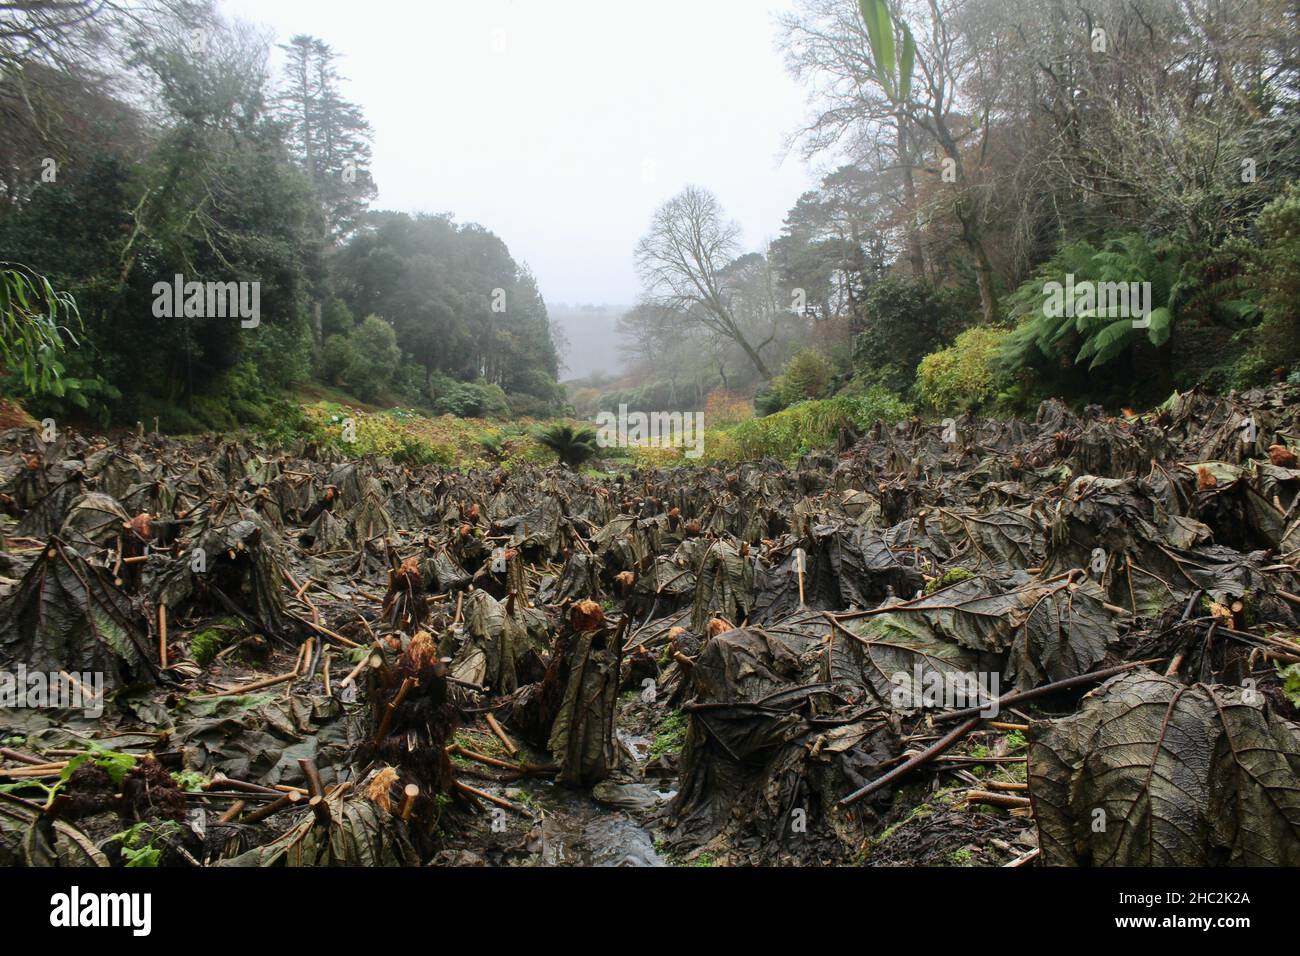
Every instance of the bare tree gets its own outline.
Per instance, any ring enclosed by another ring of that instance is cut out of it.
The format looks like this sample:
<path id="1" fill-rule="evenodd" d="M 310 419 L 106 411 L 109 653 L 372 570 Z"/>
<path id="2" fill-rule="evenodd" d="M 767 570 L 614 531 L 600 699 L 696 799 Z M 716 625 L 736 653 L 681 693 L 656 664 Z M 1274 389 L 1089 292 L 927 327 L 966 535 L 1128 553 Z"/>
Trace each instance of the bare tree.
<path id="1" fill-rule="evenodd" d="M 169 31 L 187 33 L 206 21 L 212 7 L 207 0 L 0 0 L 0 192 L 14 204 L 39 181 L 40 164 L 48 160 L 63 162 L 108 147 L 129 154 L 143 141 L 142 123 L 129 104 L 143 96 L 133 85 L 129 66 L 138 51 L 139 38 L 155 38 Z"/>
<path id="2" fill-rule="evenodd" d="M 802 0 L 799 12 L 780 16 L 782 47 L 790 73 L 809 87 L 813 115 L 808 124 L 795 135 L 808 157 L 839 146 L 858 159 L 874 157 L 870 167 L 880 176 L 896 178 L 901 194 L 889 199 L 899 207 L 899 218 L 904 227 L 908 260 L 913 274 L 919 277 L 927 272 L 926 253 L 921 239 L 922 221 L 915 177 L 922 162 L 920 134 L 903 109 L 869 81 L 873 75 L 868 34 L 854 0 Z"/>
<path id="3" fill-rule="evenodd" d="M 736 307 L 742 301 L 751 307 L 755 298 L 749 290 L 742 300 L 737 287 L 728 281 L 728 269 L 734 264 L 739 250 L 739 225 L 726 219 L 720 203 L 710 191 L 691 185 L 655 211 L 649 231 L 636 248 L 636 267 L 646 290 L 647 301 L 685 316 L 690 322 L 737 344 L 765 381 L 773 376 L 760 354 L 775 334 L 756 346 L 750 342 Z"/>
<path id="4" fill-rule="evenodd" d="M 892 149 L 903 177 L 905 203 L 918 216 L 915 177 L 926 148 L 942 157 L 947 211 L 958 222 L 960 239 L 972 258 L 985 322 L 998 318 L 994 271 L 984 238 L 990 208 L 988 184 L 983 181 L 995 108 L 999 100 L 1001 71 L 1005 56 L 997 45 L 982 50 L 977 31 L 965 29 L 971 20 L 963 16 L 967 0 L 902 0 L 889 6 L 889 49 L 912 49 L 906 67 L 877 63 L 872 39 L 856 4 L 847 0 L 802 0 L 799 13 L 782 18 L 788 63 L 795 76 L 813 83 L 816 114 L 806 131 L 818 148 L 851 136 L 857 143 Z M 914 273 L 922 272 L 921 250 L 914 234 L 908 240 Z"/>

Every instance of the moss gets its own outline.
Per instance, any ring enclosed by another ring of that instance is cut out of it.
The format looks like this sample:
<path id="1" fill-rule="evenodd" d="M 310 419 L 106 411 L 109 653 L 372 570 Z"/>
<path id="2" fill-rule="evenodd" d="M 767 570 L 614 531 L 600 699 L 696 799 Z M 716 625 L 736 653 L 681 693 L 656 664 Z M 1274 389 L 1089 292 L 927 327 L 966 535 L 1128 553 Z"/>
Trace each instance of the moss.
<path id="1" fill-rule="evenodd" d="M 219 653 L 232 643 L 237 636 L 243 633 L 243 624 L 234 618 L 227 618 L 213 626 L 194 633 L 191 637 L 190 646 L 191 655 L 197 664 L 205 667 L 213 661 Z"/>
<path id="2" fill-rule="evenodd" d="M 870 846 L 879 846 L 887 841 L 902 828 L 916 821 L 927 818 L 944 809 L 953 802 L 958 792 L 958 788 L 951 788 L 937 792 L 929 801 L 923 802 L 912 809 L 906 817 L 889 826 L 877 836 L 870 841 Z M 868 849 L 865 855 L 870 855 Z"/>
<path id="3" fill-rule="evenodd" d="M 925 593 L 929 595 L 963 581 L 976 577 L 975 573 L 962 567 L 955 567 L 950 569 L 941 576 L 929 581 L 925 588 Z"/>
<path id="4" fill-rule="evenodd" d="M 665 715 L 659 723 L 656 736 L 650 747 L 649 754 L 652 760 L 666 755 L 679 753 L 684 745 L 687 731 L 689 724 L 687 716 L 679 711 L 674 711 Z"/>
<path id="5" fill-rule="evenodd" d="M 509 760 L 510 756 L 504 745 L 494 734 L 465 729 L 461 729 L 456 732 L 453 738 L 453 743 L 475 753 Z"/>
<path id="6" fill-rule="evenodd" d="M 1241 600 L 1243 607 L 1238 625 L 1248 629 L 1254 627 L 1258 622 L 1258 599 L 1256 593 L 1247 593 L 1242 595 Z"/>
<path id="7" fill-rule="evenodd" d="M 963 847 L 952 852 L 949 856 L 949 861 L 952 866 L 963 867 L 969 867 L 974 865 L 974 859 L 972 850 L 968 847 Z"/>
<path id="8" fill-rule="evenodd" d="M 208 629 L 194 634 L 191 640 L 191 655 L 200 666 L 207 666 L 228 643 L 227 635 L 222 631 L 215 629 Z"/>
<path id="9" fill-rule="evenodd" d="M 981 759 L 993 756 L 988 747 L 981 745 L 975 745 L 969 749 L 969 756 L 977 759 Z M 966 768 L 970 773 L 978 777 L 984 777 L 989 771 L 989 767 L 981 764 L 977 764 Z"/>

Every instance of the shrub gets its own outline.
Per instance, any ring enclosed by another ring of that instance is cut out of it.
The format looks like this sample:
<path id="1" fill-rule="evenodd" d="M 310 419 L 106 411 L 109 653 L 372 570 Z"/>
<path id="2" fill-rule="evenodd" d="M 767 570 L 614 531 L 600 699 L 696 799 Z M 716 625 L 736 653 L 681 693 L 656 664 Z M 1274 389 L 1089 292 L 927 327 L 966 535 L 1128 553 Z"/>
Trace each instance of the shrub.
<path id="1" fill-rule="evenodd" d="M 204 424 L 196 417 L 174 403 L 152 398 L 141 399 L 137 407 L 138 416 L 147 431 L 152 431 L 156 417 L 159 429 L 162 433 L 177 435 L 190 435 L 199 434 L 205 431 Z"/>
<path id="2" fill-rule="evenodd" d="M 328 435 L 318 422 L 306 414 L 301 406 L 295 402 L 281 399 L 270 402 L 258 430 L 264 440 L 273 447 L 286 448 L 302 441 L 324 441 Z"/>
<path id="3" fill-rule="evenodd" d="M 274 390 L 291 389 L 307 381 L 314 366 L 313 342 L 307 321 L 303 318 L 280 323 L 263 323 L 244 349 L 244 354 L 253 367 L 257 369 L 263 387 Z"/>
<path id="4" fill-rule="evenodd" d="M 1008 298 L 1010 309 L 1018 324 L 1005 343 L 1004 356 L 1010 370 L 1021 369 L 1044 360 L 1098 368 L 1126 353 L 1143 338 L 1158 347 L 1169 341 L 1179 303 L 1188 291 L 1181 272 L 1186 250 L 1172 243 L 1150 243 L 1142 236 L 1128 235 L 1109 240 L 1100 248 L 1084 240 L 1063 244 L 1054 256 Z M 1046 289 L 1050 283 L 1064 288 L 1070 275 L 1078 288 L 1083 283 L 1152 283 L 1150 326 L 1144 329 L 1135 324 L 1134 317 L 1099 314 L 1100 309 L 1062 301 L 1060 314 L 1048 314 Z"/>
<path id="5" fill-rule="evenodd" d="M 989 327 L 976 327 L 963 332 L 951 347 L 931 354 L 922 360 L 917 372 L 916 393 L 925 404 L 941 412 L 958 412 L 976 409 L 985 405 L 998 394 L 1001 377 L 999 354 L 1009 334 L 1009 330 Z"/>
<path id="6" fill-rule="evenodd" d="M 60 358 L 69 341 L 75 347 L 78 343 L 70 327 L 81 323 L 75 300 L 68 292 L 56 292 L 46 278 L 19 264 L 1 262 L 0 267 L 0 368 L 14 374 L 30 395 L 48 393 L 60 398 L 77 384 L 72 380 L 63 380 L 64 366 Z"/>
<path id="7" fill-rule="evenodd" d="M 739 424 L 752 418 L 754 414 L 754 404 L 739 394 L 720 389 L 708 393 L 704 411 L 706 427 L 723 428 Z"/>
<path id="8" fill-rule="evenodd" d="M 362 400 L 369 401 L 375 399 L 392 383 L 401 363 L 401 353 L 397 346 L 396 334 L 392 327 L 382 319 L 374 315 L 368 317 L 355 329 L 350 332 L 333 335 L 326 341 L 323 355 L 324 373 L 331 382 L 345 387 Z"/>
<path id="9" fill-rule="evenodd" d="M 787 364 L 782 373 L 773 384 L 775 391 L 785 407 L 804 401 L 825 398 L 835 373 L 833 366 L 823 354 L 813 349 L 806 349 L 795 355 Z"/>
<path id="10" fill-rule="evenodd" d="M 968 289 L 939 289 L 927 280 L 900 276 L 891 276 L 871 285 L 861 305 L 860 332 L 854 341 L 854 365 L 858 374 L 865 374 L 875 381 L 898 392 L 905 391 L 911 386 L 917 366 L 926 355 L 951 343 L 970 323 L 977 309 Z"/>
<path id="11" fill-rule="evenodd" d="M 1257 224 L 1260 246 L 1256 264 L 1251 272 L 1259 290 L 1262 322 L 1248 334 L 1249 348 L 1240 365 L 1240 378 L 1244 384 L 1264 381 L 1281 368 L 1284 373 L 1300 366 L 1300 187 L 1293 183 L 1261 212 Z"/>
<path id="12" fill-rule="evenodd" d="M 786 407 L 775 381 L 760 388 L 756 393 L 754 399 L 754 407 L 756 415 L 763 417 L 773 415 Z"/>
<path id="13" fill-rule="evenodd" d="M 322 337 L 326 339 L 337 334 L 348 334 L 356 327 L 356 321 L 347 305 L 339 297 L 331 297 L 322 305 L 320 325 Z"/>
<path id="14" fill-rule="evenodd" d="M 459 382 L 441 373 L 437 373 L 430 378 L 429 395 L 431 405 L 436 414 L 451 415 L 460 418 L 505 418 L 510 416 L 510 407 L 505 393 L 500 387 L 481 380 L 474 382 Z"/>
<path id="15" fill-rule="evenodd" d="M 725 451 L 741 459 L 772 457 L 784 460 L 794 459 L 811 451 L 834 446 L 844 431 L 862 431 L 879 422 L 894 423 L 911 416 L 913 408 L 888 390 L 876 389 L 861 397 L 843 396 L 828 400 L 805 402 L 770 416 L 751 420 L 726 432 L 734 444 Z M 715 458 L 720 457 L 724 449 L 710 446 L 706 437 L 706 453 Z"/>
<path id="16" fill-rule="evenodd" d="M 510 416 L 516 418 L 524 418 L 541 419 L 554 414 L 557 410 L 555 403 L 527 393 L 509 393 L 506 397 Z"/>

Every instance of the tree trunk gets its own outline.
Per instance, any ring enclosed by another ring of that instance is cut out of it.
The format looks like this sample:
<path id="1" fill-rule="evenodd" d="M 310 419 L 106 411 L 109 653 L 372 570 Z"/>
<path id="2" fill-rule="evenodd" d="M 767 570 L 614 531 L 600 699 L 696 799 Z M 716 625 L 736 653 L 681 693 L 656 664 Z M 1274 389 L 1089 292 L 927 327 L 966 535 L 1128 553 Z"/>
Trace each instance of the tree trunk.
<path id="1" fill-rule="evenodd" d="M 909 261 L 913 275 L 919 279 L 926 277 L 926 265 L 917 216 L 917 197 L 911 153 L 906 134 L 905 120 L 901 115 L 898 119 L 897 147 L 899 162 L 903 172 L 904 195 L 907 220 L 905 228 L 907 240 Z"/>
<path id="2" fill-rule="evenodd" d="M 743 336 L 737 335 L 735 340 L 751 361 L 765 383 L 774 377 L 756 350 L 745 340 Z"/>
<path id="3" fill-rule="evenodd" d="M 962 227 L 962 239 L 974 259 L 977 282 L 980 294 L 983 325 L 992 325 L 998 321 L 998 303 L 994 286 L 994 276 L 992 266 L 978 229 L 971 220 L 970 216 L 959 209 L 957 215 Z"/>

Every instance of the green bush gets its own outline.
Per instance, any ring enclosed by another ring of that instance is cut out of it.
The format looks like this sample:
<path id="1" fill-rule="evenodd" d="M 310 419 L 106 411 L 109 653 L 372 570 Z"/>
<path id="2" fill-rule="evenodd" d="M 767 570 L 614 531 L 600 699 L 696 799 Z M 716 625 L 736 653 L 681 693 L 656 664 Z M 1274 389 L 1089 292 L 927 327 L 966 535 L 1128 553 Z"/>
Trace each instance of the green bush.
<path id="1" fill-rule="evenodd" d="M 826 398 L 835 374 L 834 365 L 820 352 L 813 349 L 805 349 L 794 356 L 787 364 L 781 375 L 773 383 L 774 389 L 784 408 L 804 401 Z"/>
<path id="2" fill-rule="evenodd" d="M 1176 365 L 1192 369 L 1186 353 L 1199 354 L 1202 375 L 1214 364 L 1204 356 L 1230 355 L 1232 333 L 1245 327 L 1257 312 L 1232 249 L 1200 250 L 1176 240 L 1152 240 L 1140 235 L 1123 235 L 1096 245 L 1083 240 L 1067 243 L 1005 302 L 1016 325 L 1001 350 L 1001 365 L 1006 374 L 1024 384 L 1037 380 L 1048 394 L 1137 402 L 1168 393 L 1178 380 Z M 1150 283 L 1149 315 L 1147 325 L 1134 321 L 1142 316 L 1107 310 L 1124 302 L 1109 299 L 1109 293 L 1126 292 L 1125 283 Z M 1070 309 L 1068 283 L 1072 275 L 1076 298 Z"/>
<path id="3" fill-rule="evenodd" d="M 564 424 L 557 424 L 552 426 L 541 428 L 532 434 L 537 442 L 556 453 L 564 464 L 572 468 L 578 466 L 598 453 L 597 436 L 595 429 Z"/>
<path id="4" fill-rule="evenodd" d="M 380 415 L 363 415 L 355 420 L 355 442 L 339 442 L 339 447 L 350 456 L 387 458 L 398 464 L 407 464 L 415 466 L 436 464 L 451 465 L 455 458 L 454 450 L 449 446 L 431 442 L 411 433 L 404 427 L 403 420 L 410 414 L 399 409 Z"/>
<path id="5" fill-rule="evenodd" d="M 332 335 L 326 340 L 323 357 L 323 372 L 331 383 L 345 387 L 364 401 L 374 400 L 394 382 L 394 377 L 401 364 L 401 353 L 397 346 L 396 332 L 386 321 L 372 314 L 351 332 Z"/>
<path id="6" fill-rule="evenodd" d="M 510 416 L 511 410 L 505 393 L 500 387 L 481 380 L 474 382 L 459 382 L 441 373 L 435 373 L 430 380 L 428 397 L 433 411 L 439 415 L 450 415 L 460 418 L 506 418 Z"/>
<path id="7" fill-rule="evenodd" d="M 1125 354 L 1143 339 L 1158 347 L 1169 341 L 1180 304 L 1190 291 L 1181 271 L 1187 250 L 1170 242 L 1153 243 L 1135 234 L 1110 239 L 1100 248 L 1086 241 L 1068 242 L 1007 300 L 1013 317 L 1019 321 L 1002 350 L 1009 370 L 1019 370 L 1043 361 L 1098 368 Z M 1144 329 L 1135 324 L 1134 316 L 1105 315 L 1100 307 L 1061 301 L 1060 314 L 1048 314 L 1048 286 L 1065 287 L 1069 276 L 1080 290 L 1084 283 L 1152 283 L 1150 326 Z"/>
<path id="8" fill-rule="evenodd" d="M 542 419 L 555 414 L 558 410 L 554 403 L 528 393 L 508 393 L 507 401 L 511 417 L 520 418 Z"/>
<path id="9" fill-rule="evenodd" d="M 783 460 L 791 460 L 809 452 L 834 446 L 844 430 L 863 431 L 880 422 L 895 423 L 911 416 L 914 409 L 894 394 L 883 389 L 876 389 L 860 397 L 842 396 L 827 400 L 804 402 L 770 416 L 750 420 L 722 433 L 727 458 L 734 455 L 744 459 L 771 457 Z"/>
<path id="10" fill-rule="evenodd" d="M 779 389 L 775 380 L 759 388 L 753 399 L 755 414 L 760 417 L 771 416 L 788 406 L 783 400 Z"/>
<path id="11" fill-rule="evenodd" d="M 1283 194 L 1264 208 L 1258 219 L 1259 249 L 1256 265 L 1250 270 L 1260 294 L 1261 323 L 1247 335 L 1249 346 L 1239 365 L 1239 378 L 1242 384 L 1252 384 L 1269 380 L 1279 368 L 1285 373 L 1300 367 L 1300 187 L 1292 182 Z"/>
<path id="12" fill-rule="evenodd" d="M 308 416 L 297 402 L 279 399 L 270 402 L 257 430 L 272 447 L 287 448 L 299 442 L 309 441 L 324 442 L 327 438 L 326 432 L 317 422 Z"/>
<path id="13" fill-rule="evenodd" d="M 391 457 L 395 463 L 414 466 L 440 465 L 446 467 L 453 465 L 456 458 L 455 451 L 448 445 L 431 443 L 420 438 L 407 435 L 402 438 L 398 447 Z"/>
<path id="14" fill-rule="evenodd" d="M 999 354 L 1010 333 L 1005 329 L 989 327 L 976 327 L 961 333 L 951 347 L 928 355 L 918 366 L 916 390 L 922 402 L 939 412 L 959 412 L 981 408 L 989 403 L 999 392 L 1001 381 Z"/>
<path id="15" fill-rule="evenodd" d="M 263 323 L 244 349 L 244 356 L 258 372 L 263 387 L 275 391 L 295 388 L 309 379 L 314 366 L 313 341 L 306 318 L 299 317 L 285 322 Z"/>
<path id="16" fill-rule="evenodd" d="M 558 405 L 565 400 L 565 389 L 556 382 L 555 378 L 539 368 L 528 368 L 513 376 L 513 380 L 509 382 L 511 395 L 527 395 L 540 400 L 550 406 Z"/>
<path id="17" fill-rule="evenodd" d="M 61 356 L 67 345 L 79 346 L 71 327 L 81 328 L 81 320 L 75 299 L 68 292 L 56 292 L 45 277 L 20 264 L 1 262 L 0 267 L 0 369 L 14 375 L 29 395 L 50 394 L 60 398 L 76 387 L 75 381 L 63 378 L 65 369 Z"/>
<path id="18" fill-rule="evenodd" d="M 142 422 L 147 432 L 151 432 L 154 427 L 154 421 L 157 417 L 159 430 L 165 434 L 180 435 L 194 435 L 202 433 L 206 430 L 205 425 L 194 415 L 174 403 L 152 398 L 144 398 L 137 405 L 138 420 Z"/>
<path id="19" fill-rule="evenodd" d="M 152 429 L 152 414 L 160 414 L 162 431 L 188 433 L 205 430 L 224 432 L 232 431 L 246 425 L 260 426 L 269 414 L 270 397 L 263 383 L 259 369 L 251 360 L 245 360 L 238 363 L 205 388 L 204 393 L 195 395 L 189 400 L 186 409 L 172 409 L 166 415 L 146 409 L 145 425 Z"/>
<path id="20" fill-rule="evenodd" d="M 900 276 L 890 276 L 872 285 L 861 303 L 858 323 L 862 329 L 854 340 L 854 366 L 857 374 L 901 394 L 911 387 L 917 366 L 926 355 L 951 343 L 960 332 L 971 325 L 978 308 L 969 288 L 941 289 L 926 280 Z"/>
<path id="21" fill-rule="evenodd" d="M 357 322 L 345 302 L 337 297 L 332 297 L 322 304 L 320 326 L 322 338 L 326 339 L 337 334 L 349 334 L 355 327 Z"/>

